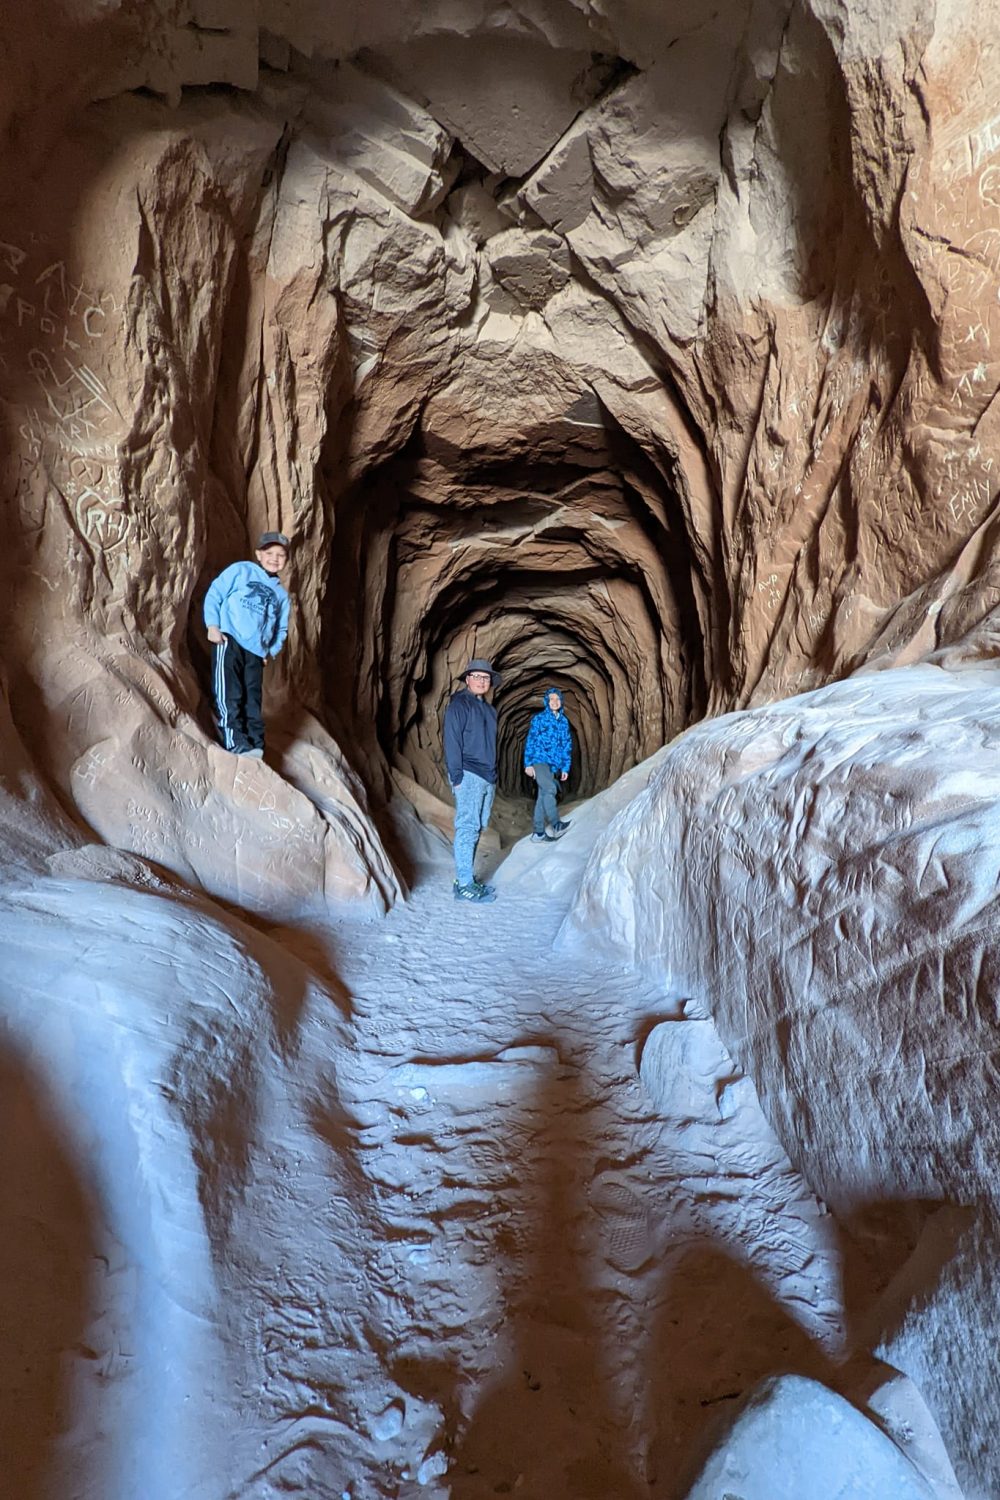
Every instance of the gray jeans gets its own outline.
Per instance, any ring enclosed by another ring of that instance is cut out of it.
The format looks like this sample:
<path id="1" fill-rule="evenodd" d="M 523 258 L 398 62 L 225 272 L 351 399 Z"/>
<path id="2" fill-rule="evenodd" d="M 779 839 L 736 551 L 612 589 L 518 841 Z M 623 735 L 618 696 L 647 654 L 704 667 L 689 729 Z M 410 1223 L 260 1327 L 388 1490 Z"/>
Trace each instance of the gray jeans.
<path id="1" fill-rule="evenodd" d="M 546 824 L 553 825 L 559 820 L 557 805 L 557 786 L 556 779 L 551 767 L 547 764 L 537 764 L 532 767 L 536 786 L 536 798 L 533 816 L 533 832 L 544 833 Z"/>
<path id="2" fill-rule="evenodd" d="M 487 826 L 495 794 L 495 785 L 466 770 L 460 784 L 453 789 L 456 807 L 455 813 L 454 856 L 456 876 L 461 886 L 472 885 L 475 852 L 481 831 Z"/>

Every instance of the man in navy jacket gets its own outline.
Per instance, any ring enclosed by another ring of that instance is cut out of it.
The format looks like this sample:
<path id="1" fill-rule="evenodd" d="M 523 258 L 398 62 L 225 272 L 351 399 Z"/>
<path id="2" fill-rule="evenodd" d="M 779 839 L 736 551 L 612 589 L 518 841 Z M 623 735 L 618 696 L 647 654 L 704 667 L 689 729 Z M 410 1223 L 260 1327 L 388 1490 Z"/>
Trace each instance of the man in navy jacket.
<path id="1" fill-rule="evenodd" d="M 472 902 L 487 902 L 495 899 L 495 890 L 474 879 L 474 857 L 481 831 L 487 826 L 496 790 L 497 713 L 485 698 L 492 688 L 500 685 L 500 678 L 486 659 L 471 659 L 463 673 L 465 686 L 451 696 L 444 717 L 444 746 L 446 770 L 456 803 L 454 845 L 455 872 L 454 894 L 456 899 Z"/>

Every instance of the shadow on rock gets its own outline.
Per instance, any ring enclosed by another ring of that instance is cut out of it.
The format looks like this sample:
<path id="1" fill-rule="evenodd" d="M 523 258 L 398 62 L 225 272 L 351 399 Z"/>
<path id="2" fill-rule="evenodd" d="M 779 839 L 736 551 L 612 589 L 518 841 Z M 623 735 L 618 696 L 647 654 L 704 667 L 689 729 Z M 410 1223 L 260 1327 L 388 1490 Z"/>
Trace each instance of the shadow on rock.
<path id="1" fill-rule="evenodd" d="M 636 1479 L 628 1401 L 615 1401 L 600 1316 L 605 1300 L 597 1291 L 586 1256 L 592 1213 L 584 1196 L 593 1171 L 593 1149 L 584 1133 L 587 1110 L 576 1069 L 556 1064 L 525 1103 L 510 1138 L 511 1160 L 517 1178 L 514 1210 L 492 1257 L 501 1271 L 506 1312 L 496 1338 L 494 1375 L 483 1382 L 483 1394 L 454 1453 L 448 1476 L 453 1500 L 475 1500 L 506 1493 L 556 1500 L 633 1500 L 648 1491 Z"/>
<path id="2" fill-rule="evenodd" d="M 352 1012 L 351 997 L 338 972 L 333 942 L 329 934 L 306 927 L 283 926 L 269 928 L 263 942 L 258 941 L 250 950 L 272 983 L 271 1010 L 277 1036 L 283 1051 L 292 1051 L 297 1044 L 299 1028 L 308 1005 L 311 989 L 323 990 L 340 1018 L 350 1020 Z"/>
<path id="3" fill-rule="evenodd" d="M 836 1216 L 842 1243 L 843 1283 L 849 1342 L 853 1347 L 869 1348 L 893 1336 L 908 1311 L 934 1295 L 946 1267 L 957 1254 L 965 1234 L 976 1220 L 976 1211 L 970 1207 L 948 1205 L 938 1201 L 914 1200 L 891 1202 L 872 1202 L 847 1217 Z"/>
<path id="4" fill-rule="evenodd" d="M 835 1367 L 809 1335 L 790 1317 L 749 1266 L 730 1255 L 716 1242 L 686 1248 L 673 1263 L 657 1312 L 654 1335 L 650 1343 L 647 1395 L 647 1429 L 650 1435 L 650 1478 L 653 1495 L 681 1499 L 687 1492 L 693 1454 L 699 1456 L 728 1419 L 736 1403 L 765 1376 L 791 1373 L 809 1376 L 828 1385 L 835 1384 Z"/>
<path id="5" fill-rule="evenodd" d="M 781 1376 L 806 1377 L 848 1402 L 897 1448 L 916 1493 L 924 1476 L 941 1496 L 959 1493 L 940 1435 L 918 1389 L 872 1351 L 904 1324 L 909 1310 L 932 1298 L 974 1216 L 971 1210 L 915 1201 L 872 1203 L 839 1224 L 847 1333 L 843 1359 L 831 1359 L 765 1288 L 752 1269 L 714 1243 L 686 1251 L 675 1263 L 660 1310 L 650 1370 L 648 1424 L 653 1440 L 651 1478 L 655 1495 L 682 1500 L 713 1449 L 726 1442 L 748 1399 L 760 1402 L 770 1387 L 779 1392 Z M 789 1416 L 788 1440 L 799 1445 L 822 1438 L 821 1423 L 810 1433 L 805 1405 L 801 1416 Z M 890 1462 L 889 1449 L 862 1425 L 856 1438 Z M 855 1493 L 850 1475 L 851 1455 L 845 1451 L 843 1482 Z M 810 1398 L 818 1412 L 826 1398 L 816 1390 Z M 790 1473 L 788 1495 L 800 1494 Z"/>
<path id="6" fill-rule="evenodd" d="M 0 1136 L 4 1150 L 0 1187 L 0 1452 L 3 1456 L 4 1492 L 21 1500 L 46 1500 L 59 1491 L 56 1458 L 59 1441 L 73 1425 L 73 1393 L 66 1375 L 70 1354 L 97 1357 L 82 1343 L 89 1311 L 89 1281 L 95 1262 L 95 1238 L 91 1208 L 66 1143 L 65 1133 L 23 1058 L 8 1052 L 0 1055 Z"/>

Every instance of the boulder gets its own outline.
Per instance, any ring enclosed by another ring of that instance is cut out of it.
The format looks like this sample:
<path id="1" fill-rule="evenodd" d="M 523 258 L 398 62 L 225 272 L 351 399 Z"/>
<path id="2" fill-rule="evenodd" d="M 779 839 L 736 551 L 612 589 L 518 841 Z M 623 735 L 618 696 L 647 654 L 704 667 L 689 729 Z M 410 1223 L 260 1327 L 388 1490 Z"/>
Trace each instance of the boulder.
<path id="1" fill-rule="evenodd" d="M 686 1494 L 688 1500 L 820 1500 L 931 1500 L 935 1493 L 888 1436 L 841 1397 L 813 1380 L 788 1374 L 763 1382 L 745 1401 Z"/>

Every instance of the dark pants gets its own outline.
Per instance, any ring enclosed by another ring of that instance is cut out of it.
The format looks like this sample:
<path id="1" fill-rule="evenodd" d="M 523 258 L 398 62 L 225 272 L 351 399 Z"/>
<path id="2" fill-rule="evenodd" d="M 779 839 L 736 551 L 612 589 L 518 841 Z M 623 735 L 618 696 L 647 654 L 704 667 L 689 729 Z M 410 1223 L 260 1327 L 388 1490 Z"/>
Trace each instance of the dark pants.
<path id="1" fill-rule="evenodd" d="M 262 685 L 264 661 L 258 656 L 246 650 L 230 637 L 225 637 L 222 643 L 213 646 L 213 688 L 221 743 L 226 749 L 237 753 L 264 748 L 264 723 L 262 715 Z"/>
<path id="2" fill-rule="evenodd" d="M 547 821 L 550 825 L 556 824 L 558 820 L 556 779 L 551 767 L 547 764 L 537 764 L 533 766 L 536 788 L 536 799 L 533 816 L 533 832 L 544 833 Z"/>

